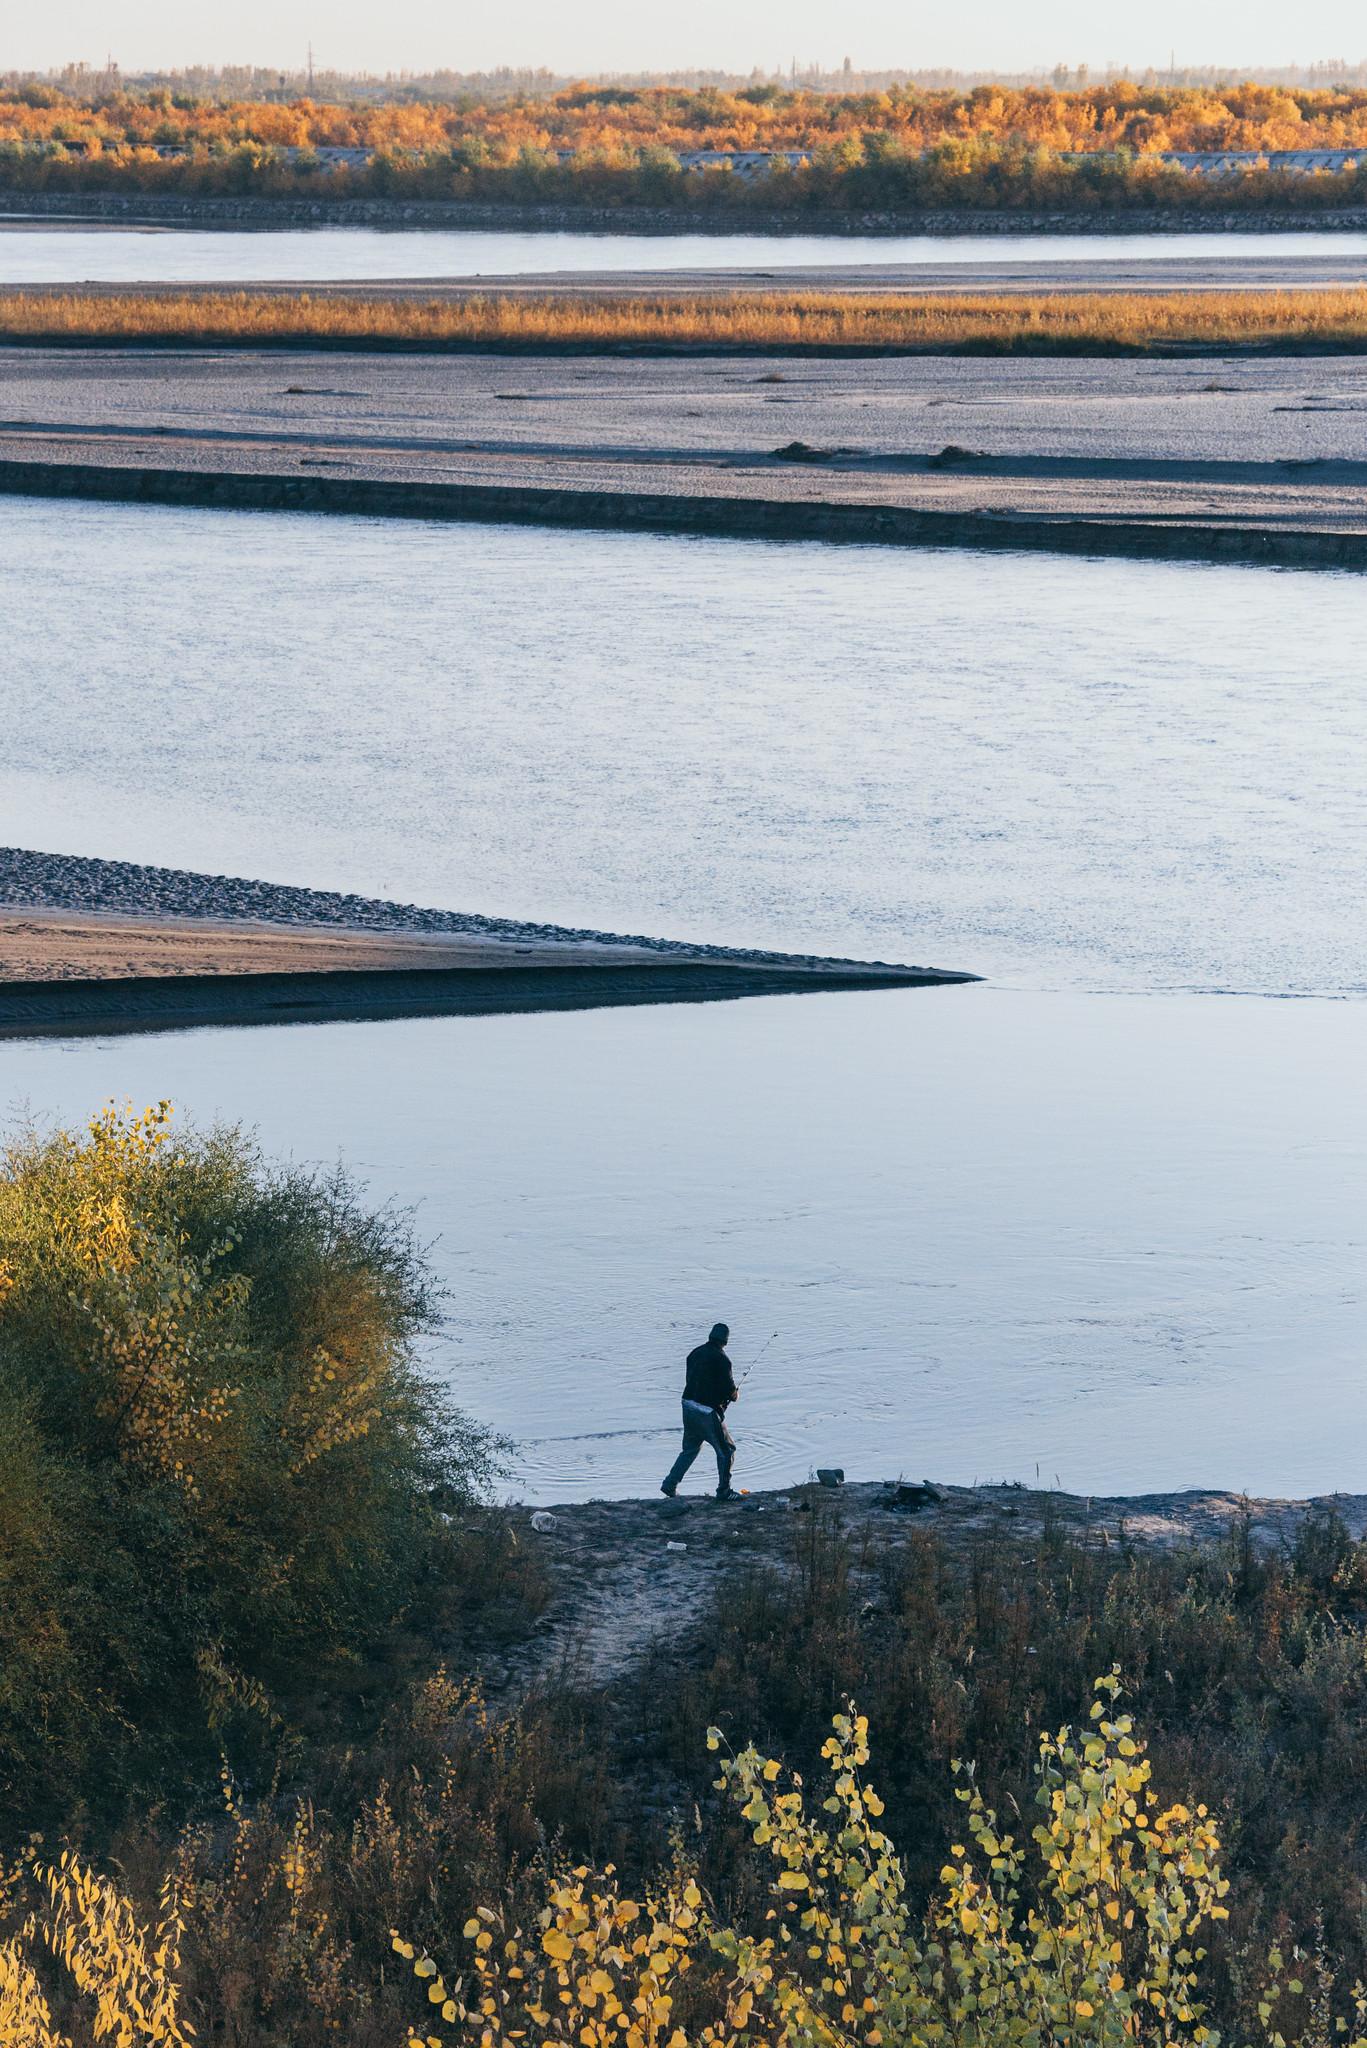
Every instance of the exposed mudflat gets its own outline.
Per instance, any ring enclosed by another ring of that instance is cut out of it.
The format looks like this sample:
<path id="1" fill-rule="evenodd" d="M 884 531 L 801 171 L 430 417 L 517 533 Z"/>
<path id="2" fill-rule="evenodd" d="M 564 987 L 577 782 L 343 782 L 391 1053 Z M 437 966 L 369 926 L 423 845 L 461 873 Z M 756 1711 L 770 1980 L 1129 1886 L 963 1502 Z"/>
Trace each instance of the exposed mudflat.
<path id="1" fill-rule="evenodd" d="M 1308 1514 L 1333 1510 L 1358 1540 L 1367 1532 L 1367 1495 L 1313 1501 L 1257 1500 L 1223 1492 L 1190 1491 L 1095 1499 L 1016 1486 L 932 1487 L 938 1499 L 923 1501 L 920 1482 L 852 1484 L 833 1490 L 808 1481 L 783 1492 L 752 1493 L 733 1504 L 717 1504 L 700 1487 L 701 1462 L 688 1482 L 700 1491 L 673 1499 L 593 1501 L 541 1510 L 508 1509 L 519 1541 L 539 1546 L 551 1578 L 553 1593 L 534 1641 L 499 1655 L 489 1672 L 491 1694 L 515 1694 L 539 1678 L 565 1672 L 590 1685 L 607 1685 L 647 1651 L 664 1643 L 685 1646 L 727 1575 L 739 1567 L 798 1571 L 803 1544 L 816 1532 L 846 1535 L 853 1542 L 856 1572 L 926 1532 L 965 1555 L 985 1544 L 1035 1545 L 1051 1530 L 1098 1548 L 1176 1550 L 1221 1544 L 1244 1534 L 1259 1548 L 1290 1546 Z M 552 1518 L 542 1530 L 533 1525 L 533 1515 Z"/>
<path id="2" fill-rule="evenodd" d="M 1161 360 L 977 360 L 962 358 L 827 360 L 364 356 L 354 354 L 0 350 L 0 462 L 320 485 L 433 486 L 453 501 L 448 513 L 414 504 L 420 516 L 456 516 L 459 492 L 554 492 L 596 524 L 591 500 L 630 497 L 750 505 L 888 511 L 1022 531 L 1032 544 L 1050 545 L 1048 529 L 1130 527 L 1158 544 L 1162 535 L 1339 536 L 1354 543 L 1367 532 L 1367 360 L 1350 358 Z"/>
<path id="3" fill-rule="evenodd" d="M 844 359 L 595 356 L 577 357 L 220 351 L 188 348 L 0 349 L 0 429 L 5 451 L 28 441 L 90 439 L 110 451 L 128 440 L 166 456 L 181 442 L 266 456 L 273 446 L 307 453 L 312 445 L 355 460 L 391 457 L 396 474 L 460 475 L 477 456 L 487 463 L 753 463 L 794 439 L 862 460 L 923 465 L 953 443 L 992 461 L 1127 465 L 1138 471 L 1179 465 L 1211 482 L 1230 464 L 1253 469 L 1300 461 L 1367 463 L 1367 357 L 1156 359 L 919 357 Z"/>

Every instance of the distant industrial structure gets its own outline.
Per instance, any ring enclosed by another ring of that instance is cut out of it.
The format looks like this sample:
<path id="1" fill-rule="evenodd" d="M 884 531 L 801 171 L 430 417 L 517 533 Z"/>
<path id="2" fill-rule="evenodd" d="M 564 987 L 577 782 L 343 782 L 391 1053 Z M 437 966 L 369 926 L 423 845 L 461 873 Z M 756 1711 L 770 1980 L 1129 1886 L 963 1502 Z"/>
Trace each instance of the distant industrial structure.
<path id="1" fill-rule="evenodd" d="M 678 161 L 683 169 L 689 171 L 721 170 L 746 179 L 766 176 L 774 167 L 796 168 L 812 162 L 814 151 L 795 149 L 774 151 L 699 151 L 678 153 Z"/>

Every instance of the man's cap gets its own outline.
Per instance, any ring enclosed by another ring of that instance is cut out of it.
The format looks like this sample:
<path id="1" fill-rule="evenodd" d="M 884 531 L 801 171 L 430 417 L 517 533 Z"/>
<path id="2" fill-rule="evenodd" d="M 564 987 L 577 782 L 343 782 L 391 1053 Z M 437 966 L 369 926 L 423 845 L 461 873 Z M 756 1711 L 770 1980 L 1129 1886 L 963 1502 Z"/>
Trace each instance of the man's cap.
<path id="1" fill-rule="evenodd" d="M 725 1324 L 719 1322 L 712 1327 L 709 1336 L 709 1341 L 724 1344 L 729 1338 L 729 1327 Z"/>

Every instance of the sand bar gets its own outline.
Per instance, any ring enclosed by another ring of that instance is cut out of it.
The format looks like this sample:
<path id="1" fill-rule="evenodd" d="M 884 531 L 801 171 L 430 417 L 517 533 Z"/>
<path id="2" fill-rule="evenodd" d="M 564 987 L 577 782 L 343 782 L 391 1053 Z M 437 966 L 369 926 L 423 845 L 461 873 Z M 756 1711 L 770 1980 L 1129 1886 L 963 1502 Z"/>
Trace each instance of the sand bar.
<path id="1" fill-rule="evenodd" d="M 194 350 L 0 351 L 0 491 L 149 502 L 926 545 L 1012 548 L 1367 567 L 1367 358 L 1178 361 L 921 359 L 834 361 L 447 358 L 296 353 L 287 360 Z"/>
<path id="2" fill-rule="evenodd" d="M 1367 284 L 1367 250 L 1332 247 L 1328 235 L 1313 253 L 1209 252 L 1136 256 L 1130 253 L 1012 257 L 1009 237 L 1001 237 L 1001 254 L 964 260 L 785 262 L 782 241 L 775 241 L 775 261 L 743 268 L 698 266 L 690 269 L 593 270 L 565 269 L 388 279 L 202 279 L 138 281 L 15 282 L 4 286 L 5 295 L 70 290 L 83 297 L 206 296 L 237 290 L 291 297 L 303 290 L 316 297 L 462 301 L 471 297 L 561 294 L 575 297 L 770 294 L 777 290 L 873 293 L 1105 293 L 1322 289 Z M 65 226 L 118 232 L 122 224 L 36 220 L 24 222 L 0 218 L 0 233 L 47 232 Z"/>
<path id="3" fill-rule="evenodd" d="M 977 979 L 971 974 L 572 931 L 241 879 L 0 849 L 0 1035 L 40 1035 L 448 1014 L 488 1014 L 661 1002 L 714 1001 L 768 994 L 962 983 Z"/>

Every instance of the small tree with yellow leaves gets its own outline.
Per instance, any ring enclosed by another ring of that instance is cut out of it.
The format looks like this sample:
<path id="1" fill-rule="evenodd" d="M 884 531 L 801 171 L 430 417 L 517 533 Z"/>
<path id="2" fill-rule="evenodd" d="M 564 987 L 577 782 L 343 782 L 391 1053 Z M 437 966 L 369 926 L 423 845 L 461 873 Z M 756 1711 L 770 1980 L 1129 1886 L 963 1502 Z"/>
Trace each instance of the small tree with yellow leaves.
<path id="1" fill-rule="evenodd" d="M 454 2025 L 461 2039 L 477 2040 L 485 2048 L 532 2041 L 564 2043 L 567 2048 L 682 2048 L 685 2037 L 677 2018 L 678 1987 L 711 1945 L 700 1892 L 694 1880 L 681 1873 L 662 1889 L 648 1889 L 639 1900 L 621 1895 L 611 1867 L 597 1875 L 582 1867 L 548 1884 L 546 1905 L 531 1933 L 509 1928 L 500 1914 L 483 1907 L 463 1931 L 472 1948 L 466 1973 L 449 1985 L 433 1960 L 394 1932 L 393 1945 L 424 1986 L 431 2013 L 425 2027 L 413 2027 L 408 2048 L 441 2048 L 450 2038 L 435 2023 Z"/>
<path id="2" fill-rule="evenodd" d="M 38 1895 L 19 1932 L 0 1947 L 0 2048 L 73 2048 L 73 2037 L 53 2019 L 53 2001 L 80 2021 L 78 2040 L 113 2043 L 115 2048 L 191 2048 L 194 2032 L 182 2015 L 180 1978 L 183 1920 L 175 1883 L 164 1885 L 157 1919 L 146 1926 L 121 1887 L 96 1873 L 67 1850 L 53 1864 L 32 1863 L 11 1881 L 11 1890 L 25 1884 Z M 43 1961 L 49 1962 L 55 1981 L 50 1987 L 43 1982 Z"/>

